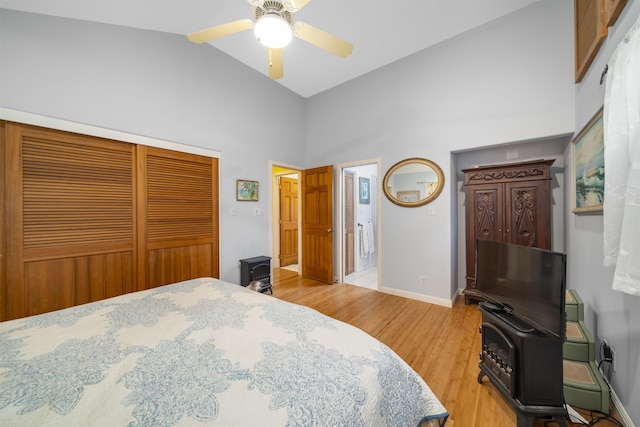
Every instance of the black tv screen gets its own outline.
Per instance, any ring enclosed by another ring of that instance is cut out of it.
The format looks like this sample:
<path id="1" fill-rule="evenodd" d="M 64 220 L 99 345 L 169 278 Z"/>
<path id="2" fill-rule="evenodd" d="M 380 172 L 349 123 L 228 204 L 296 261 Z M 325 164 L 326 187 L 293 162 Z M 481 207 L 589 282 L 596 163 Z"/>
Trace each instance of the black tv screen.
<path id="1" fill-rule="evenodd" d="M 478 239 L 476 249 L 476 289 L 491 302 L 546 334 L 564 340 L 565 336 L 565 298 L 566 254 L 532 247 Z"/>

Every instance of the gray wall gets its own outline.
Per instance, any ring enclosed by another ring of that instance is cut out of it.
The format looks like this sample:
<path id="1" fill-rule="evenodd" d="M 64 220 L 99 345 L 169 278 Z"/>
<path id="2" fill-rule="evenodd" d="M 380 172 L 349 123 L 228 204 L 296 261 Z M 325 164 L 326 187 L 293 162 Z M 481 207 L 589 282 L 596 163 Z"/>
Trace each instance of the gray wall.
<path id="1" fill-rule="evenodd" d="M 635 424 L 640 426 L 640 332 L 640 298 L 611 290 L 614 268 L 603 266 L 603 215 L 585 216 L 578 216 L 571 213 L 571 205 L 573 198 L 572 185 L 566 185 L 566 197 L 569 202 L 566 212 L 566 238 L 568 258 L 568 285 L 578 291 L 585 303 L 585 319 L 588 327 L 596 339 L 598 347 L 602 339 L 606 339 L 615 350 L 617 370 L 612 376 L 611 381 L 614 388 Z M 601 74 L 612 53 L 640 15 L 640 1 L 630 0 L 615 26 L 609 28 L 609 33 L 596 58 L 582 82 L 575 86 L 576 109 L 575 114 L 575 129 L 578 133 L 603 105 L 604 93 L 604 85 L 600 85 Z M 570 171 L 573 165 L 568 145 L 566 156 L 566 169 Z M 567 184 L 571 184 L 571 175 L 567 174 Z"/>
<path id="2" fill-rule="evenodd" d="M 383 172 L 402 158 L 424 157 L 436 162 L 445 172 L 445 188 L 442 194 L 428 206 L 435 209 L 434 215 L 427 215 L 427 207 L 408 209 L 397 206 L 381 197 L 382 211 L 380 221 L 382 225 L 381 265 L 383 286 L 416 295 L 426 294 L 449 301 L 458 291 L 457 279 L 459 240 L 464 251 L 464 236 L 458 236 L 457 212 L 459 190 L 456 175 L 457 167 L 451 153 L 502 144 L 543 139 L 573 133 L 573 29 L 567 22 L 572 22 L 572 4 L 568 2 L 539 2 L 496 21 L 399 61 L 309 99 L 307 107 L 306 146 L 306 165 L 313 166 L 381 157 Z M 427 287 L 421 285 L 421 276 L 427 276 Z"/>

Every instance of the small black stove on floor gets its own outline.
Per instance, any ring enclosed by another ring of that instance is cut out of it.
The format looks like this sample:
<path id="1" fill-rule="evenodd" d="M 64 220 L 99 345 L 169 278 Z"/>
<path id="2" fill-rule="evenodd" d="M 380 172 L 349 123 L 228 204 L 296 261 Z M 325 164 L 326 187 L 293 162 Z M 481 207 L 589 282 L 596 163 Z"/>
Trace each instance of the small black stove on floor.
<path id="1" fill-rule="evenodd" d="M 272 293 L 272 287 L 270 274 L 271 270 L 270 263 L 271 258 L 266 256 L 256 256 L 258 257 L 249 258 L 240 260 L 241 268 L 241 286 L 247 287 L 251 282 L 256 281 L 262 282 L 259 292 L 268 292 Z"/>
<path id="2" fill-rule="evenodd" d="M 531 427 L 536 417 L 552 416 L 558 425 L 566 427 L 565 417 L 568 413 L 564 406 L 563 385 L 563 366 L 562 339 L 548 336 L 511 314 L 491 307 L 488 303 L 482 302 L 479 306 L 482 316 L 482 325 L 480 329 L 482 336 L 482 349 L 480 356 L 478 382 L 482 384 L 482 379 L 485 375 L 502 395 L 512 406 L 516 412 L 518 427 Z"/>

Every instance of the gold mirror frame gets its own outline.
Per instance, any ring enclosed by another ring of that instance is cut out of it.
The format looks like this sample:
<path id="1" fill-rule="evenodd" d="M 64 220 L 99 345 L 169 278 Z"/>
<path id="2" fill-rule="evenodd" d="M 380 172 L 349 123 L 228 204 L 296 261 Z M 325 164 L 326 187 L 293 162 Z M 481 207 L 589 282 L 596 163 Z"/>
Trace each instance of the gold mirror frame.
<path id="1" fill-rule="evenodd" d="M 418 207 L 427 204 L 436 199 L 443 189 L 445 181 L 444 174 L 438 165 L 428 159 L 420 158 L 408 158 L 393 165 L 385 174 L 383 182 L 383 191 L 387 198 L 393 203 L 399 206 L 406 207 Z M 437 180 L 431 183 L 425 182 L 416 182 L 416 184 L 425 184 L 425 192 L 430 191 L 425 197 L 420 198 L 420 189 L 414 189 L 407 191 L 400 191 L 397 193 L 408 193 L 402 200 L 392 193 L 390 184 L 393 174 L 401 168 L 410 165 L 423 165 L 432 169 L 436 173 Z M 426 187 L 435 183 L 435 187 L 429 191 Z M 418 193 L 417 198 L 415 193 Z M 411 200 L 416 197 L 416 200 Z"/>

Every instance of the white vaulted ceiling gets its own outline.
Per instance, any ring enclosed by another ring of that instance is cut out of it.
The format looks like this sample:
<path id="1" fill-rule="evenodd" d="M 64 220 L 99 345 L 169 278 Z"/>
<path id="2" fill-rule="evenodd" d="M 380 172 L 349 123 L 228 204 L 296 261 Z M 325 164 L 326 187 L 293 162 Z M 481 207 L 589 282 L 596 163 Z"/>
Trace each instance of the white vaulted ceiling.
<path id="1" fill-rule="evenodd" d="M 295 21 L 303 21 L 354 44 L 353 54 L 346 59 L 342 59 L 296 38 L 283 50 L 284 76 L 276 82 L 306 98 L 426 48 L 506 15 L 540 0 L 313 0 L 294 16 Z M 245 0 L 0 0 L 2 8 L 184 35 L 206 28 L 245 18 L 252 18 L 252 6 Z M 210 45 L 228 54 L 264 75 L 268 75 L 266 48 L 256 41 L 252 31 L 245 31 L 212 41 Z"/>

